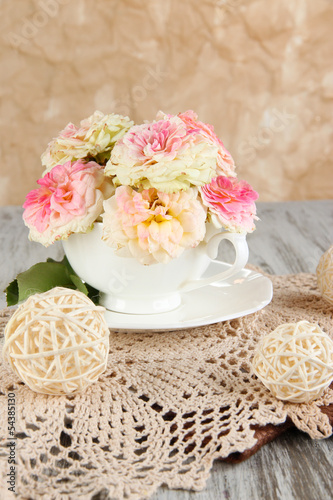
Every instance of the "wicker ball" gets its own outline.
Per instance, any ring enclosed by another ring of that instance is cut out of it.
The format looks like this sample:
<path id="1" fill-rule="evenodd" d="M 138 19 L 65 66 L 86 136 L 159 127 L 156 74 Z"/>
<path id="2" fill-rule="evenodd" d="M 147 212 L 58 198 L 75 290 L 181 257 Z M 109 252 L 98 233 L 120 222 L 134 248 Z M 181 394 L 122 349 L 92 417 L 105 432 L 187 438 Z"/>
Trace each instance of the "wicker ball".
<path id="1" fill-rule="evenodd" d="M 87 297 L 83 293 L 65 288 L 57 287 L 47 292 L 30 296 L 15 312 L 7 324 L 5 331 L 5 341 L 3 352 L 5 358 L 22 381 L 26 383 L 34 392 L 56 395 L 82 392 L 87 386 L 96 381 L 106 368 L 109 344 L 109 331 L 104 318 L 104 308 L 95 306 L 93 302 Z"/>
<path id="2" fill-rule="evenodd" d="M 257 347 L 252 362 L 253 371 L 266 387 L 279 399 L 286 401 L 298 403 L 307 403 L 318 398 L 333 380 L 333 342 L 327 334 L 323 332 L 317 324 L 312 324 L 307 321 L 301 321 L 297 323 L 289 323 L 281 325 L 264 337 Z"/>
<path id="3" fill-rule="evenodd" d="M 331 304 L 333 304 L 333 244 L 322 256 L 319 261 L 316 272 L 317 274 L 317 281 L 318 287 L 323 297 Z"/>

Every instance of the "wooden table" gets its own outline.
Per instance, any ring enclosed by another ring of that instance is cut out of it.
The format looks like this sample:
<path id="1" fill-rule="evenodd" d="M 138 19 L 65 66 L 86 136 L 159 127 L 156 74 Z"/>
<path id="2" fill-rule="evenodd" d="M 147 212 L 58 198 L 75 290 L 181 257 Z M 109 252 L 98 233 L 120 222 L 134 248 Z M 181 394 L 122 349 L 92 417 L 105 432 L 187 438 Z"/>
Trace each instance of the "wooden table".
<path id="1" fill-rule="evenodd" d="M 198 493 L 183 491 L 170 491 L 162 486 L 151 500 L 296 500 L 327 500 L 333 498 L 332 488 L 333 468 L 333 438 L 320 441 L 312 441 L 308 436 L 294 430 L 288 432 L 270 444 L 266 445 L 256 454 L 248 460 L 238 465 L 231 465 L 216 461 L 206 489 Z M 304 202 L 270 203 L 258 203 L 258 214 L 261 220 L 257 225 L 257 230 L 248 237 L 250 252 L 250 262 L 273 274 L 284 274 L 304 272 L 315 272 L 320 256 L 333 244 L 333 201 L 308 201 Z M 0 279 L 1 291 L 17 273 L 48 257 L 59 258 L 63 255 L 61 244 L 57 244 L 47 249 L 36 243 L 28 242 L 28 232 L 22 223 L 20 207 L 0 207 L 0 240 L 1 256 Z M 0 298 L 1 307 L 5 306 L 4 293 Z"/>

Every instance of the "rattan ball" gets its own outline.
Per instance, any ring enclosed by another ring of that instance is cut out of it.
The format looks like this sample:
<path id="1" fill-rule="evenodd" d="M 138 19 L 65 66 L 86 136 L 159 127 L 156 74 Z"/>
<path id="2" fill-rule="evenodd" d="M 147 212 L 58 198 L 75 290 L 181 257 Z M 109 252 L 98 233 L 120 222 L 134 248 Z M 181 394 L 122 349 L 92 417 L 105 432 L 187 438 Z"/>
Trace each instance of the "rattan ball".
<path id="1" fill-rule="evenodd" d="M 261 381 L 273 394 L 277 399 L 297 403 L 307 403 L 320 397 L 333 380 L 333 342 L 327 334 L 323 332 L 319 326 L 304 320 L 297 323 L 289 323 L 281 325 L 264 337 L 257 347 L 252 362 L 253 371 Z"/>
<path id="2" fill-rule="evenodd" d="M 87 297 L 83 293 L 65 288 L 57 287 L 47 292 L 30 296 L 14 313 L 5 329 L 5 341 L 3 351 L 4 358 L 8 360 L 12 368 L 23 382 L 24 382 L 35 392 L 54 395 L 71 394 L 83 391 L 87 386 L 96 381 L 106 368 L 109 345 L 109 331 L 104 316 L 105 309 L 96 305 Z"/>
<path id="3" fill-rule="evenodd" d="M 333 304 L 333 244 L 322 256 L 319 261 L 316 272 L 317 274 L 317 281 L 318 287 L 324 299 L 325 299 L 331 304 Z"/>

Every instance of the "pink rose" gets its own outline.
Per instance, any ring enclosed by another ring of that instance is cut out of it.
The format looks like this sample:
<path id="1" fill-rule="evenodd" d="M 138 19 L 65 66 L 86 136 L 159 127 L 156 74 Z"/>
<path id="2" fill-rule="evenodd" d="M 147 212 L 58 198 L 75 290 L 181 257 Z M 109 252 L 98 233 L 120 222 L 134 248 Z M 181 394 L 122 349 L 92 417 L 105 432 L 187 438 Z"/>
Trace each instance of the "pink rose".
<path id="1" fill-rule="evenodd" d="M 76 160 L 92 158 L 98 163 L 104 164 L 109 158 L 113 147 L 117 140 L 121 138 L 125 133 L 134 123 L 129 118 L 114 114 L 105 115 L 99 111 L 95 111 L 89 118 L 85 119 L 80 122 L 80 127 L 75 126 L 73 123 L 69 123 L 48 145 L 46 150 L 41 157 L 42 163 L 46 168 L 44 174 L 48 172 L 57 165 Z"/>
<path id="2" fill-rule="evenodd" d="M 140 164 L 153 164 L 157 162 L 162 158 L 172 160 L 183 150 L 189 148 L 188 139 L 188 135 L 185 128 L 181 126 L 181 122 L 168 120 L 133 126 L 130 130 L 122 139 L 122 143 L 128 147 L 130 157 Z"/>
<path id="3" fill-rule="evenodd" d="M 73 163 L 69 161 L 61 165 L 56 166 L 42 178 L 37 181 L 40 187 L 28 193 L 26 200 L 23 206 L 24 210 L 23 218 L 25 223 L 30 229 L 29 238 L 47 246 L 62 238 L 67 238 L 72 232 L 86 232 L 103 210 L 103 185 L 104 180 L 103 167 L 92 161 L 87 163 L 77 161 Z"/>
<path id="4" fill-rule="evenodd" d="M 115 145 L 105 169 L 105 175 L 116 176 L 115 184 L 127 185 L 141 189 L 155 188 L 160 191 L 170 193 L 194 186 L 201 186 L 210 181 L 216 172 L 217 152 L 217 146 L 202 140 L 202 137 L 193 130 L 188 130 L 184 122 L 178 117 L 171 117 L 154 122 L 133 126 Z"/>
<path id="5" fill-rule="evenodd" d="M 104 202 L 103 227 L 103 240 L 110 246 L 117 250 L 118 255 L 126 257 L 135 257 L 140 263 L 148 265 L 159 262 L 166 263 L 182 254 L 186 248 L 194 248 L 203 240 L 206 230 L 205 224 L 206 216 L 206 210 L 198 198 L 198 192 L 196 188 L 189 188 L 188 190 L 170 194 L 164 193 L 152 188 L 138 192 L 127 186 L 121 186 L 116 189 L 115 195 Z"/>
<path id="6" fill-rule="evenodd" d="M 209 144 L 217 147 L 218 149 L 216 171 L 217 175 L 224 175 L 230 177 L 236 176 L 235 171 L 235 166 L 233 158 L 222 142 L 215 133 L 212 125 L 204 123 L 198 120 L 197 114 L 191 110 L 176 115 L 185 123 L 187 132 L 200 134 Z M 172 115 L 166 115 L 159 111 L 157 118 L 160 119 L 163 115 L 166 119 L 172 117 Z"/>
<path id="7" fill-rule="evenodd" d="M 229 230 L 237 232 L 251 232 L 255 229 L 254 220 L 257 219 L 255 201 L 258 197 L 258 193 L 252 189 L 250 185 L 244 181 L 239 181 L 235 178 L 230 178 L 222 176 L 218 176 L 200 189 L 201 194 L 204 205 L 208 207 L 208 213 L 211 216 L 212 222 Z"/>

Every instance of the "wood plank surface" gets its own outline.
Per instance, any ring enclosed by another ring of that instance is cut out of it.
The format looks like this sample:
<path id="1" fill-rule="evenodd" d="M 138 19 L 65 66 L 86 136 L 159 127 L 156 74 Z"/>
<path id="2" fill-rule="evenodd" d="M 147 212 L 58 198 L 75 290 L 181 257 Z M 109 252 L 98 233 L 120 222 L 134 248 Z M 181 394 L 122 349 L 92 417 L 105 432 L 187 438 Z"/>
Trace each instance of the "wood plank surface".
<path id="1" fill-rule="evenodd" d="M 333 481 L 333 438 L 314 442 L 307 436 L 295 430 L 290 430 L 271 443 L 262 448 L 248 460 L 237 465 L 216 461 L 205 490 L 199 492 L 175 491 L 162 487 L 152 496 L 152 500 L 324 500 L 333 499 L 332 485 Z M 286 274 L 302 272 L 315 272 L 320 256 L 333 244 L 333 201 L 316 201 L 276 203 L 258 203 L 258 214 L 260 218 L 255 232 L 248 236 L 250 251 L 250 263 L 259 266 L 264 270 L 273 274 Z M 49 256 L 58 259 L 63 255 L 61 243 L 46 249 L 37 243 L 28 242 L 28 230 L 24 227 L 21 217 L 22 211 L 20 207 L 0 207 L 0 282 L 1 290 L 20 272 L 37 262 L 45 260 Z M 219 257 L 229 259 L 232 253 L 222 247 Z M 0 295 L 0 306 L 5 307 L 4 294 Z"/>

